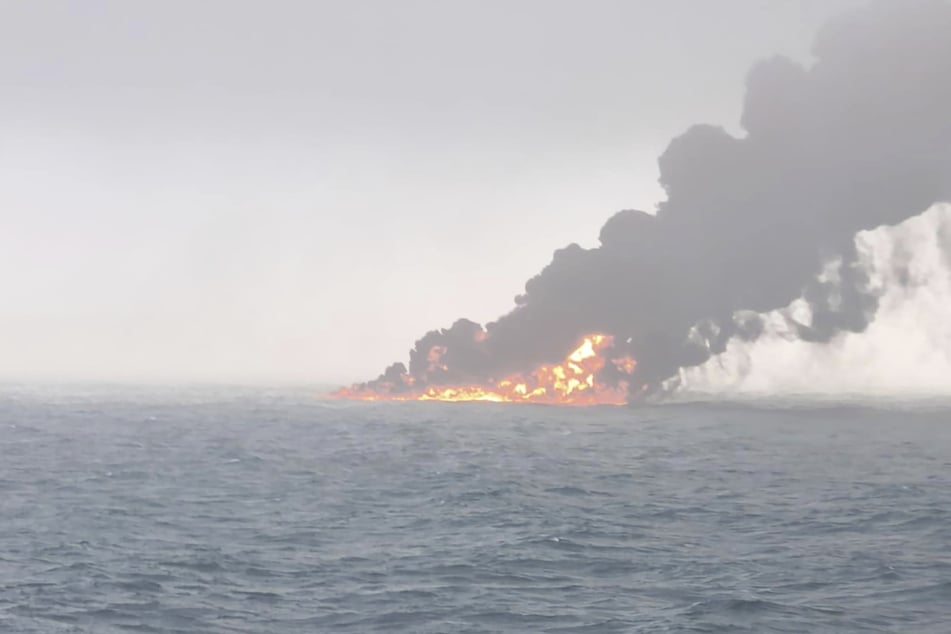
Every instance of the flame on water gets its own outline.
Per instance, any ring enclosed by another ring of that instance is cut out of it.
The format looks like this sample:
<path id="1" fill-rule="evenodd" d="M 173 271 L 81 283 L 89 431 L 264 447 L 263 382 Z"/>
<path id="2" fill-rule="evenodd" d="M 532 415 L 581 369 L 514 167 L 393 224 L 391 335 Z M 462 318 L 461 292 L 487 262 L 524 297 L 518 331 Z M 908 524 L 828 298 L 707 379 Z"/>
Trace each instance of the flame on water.
<path id="1" fill-rule="evenodd" d="M 604 354 L 612 348 L 613 340 L 609 335 L 593 334 L 585 337 L 577 348 L 560 364 L 540 366 L 529 373 L 518 373 L 484 385 L 428 386 L 420 390 L 414 390 L 415 380 L 412 375 L 402 374 L 400 386 L 389 385 L 382 391 L 359 385 L 338 390 L 333 396 L 346 399 L 374 401 L 381 400 L 402 400 L 521 402 L 574 405 L 613 404 L 619 405 L 627 403 L 627 382 L 622 380 L 615 385 L 606 385 L 598 381 L 598 375 L 608 362 L 620 373 L 629 376 L 636 368 L 636 361 L 628 356 L 608 357 Z M 430 371 L 447 368 L 442 358 L 446 351 L 446 347 L 434 346 L 427 355 L 427 363 Z"/>

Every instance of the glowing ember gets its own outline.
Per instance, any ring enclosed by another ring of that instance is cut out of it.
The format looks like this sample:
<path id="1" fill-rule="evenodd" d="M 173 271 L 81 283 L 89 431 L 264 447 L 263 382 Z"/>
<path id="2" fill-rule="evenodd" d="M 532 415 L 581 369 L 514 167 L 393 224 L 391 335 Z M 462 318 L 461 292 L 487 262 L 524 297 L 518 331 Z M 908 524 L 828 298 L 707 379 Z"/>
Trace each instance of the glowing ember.
<path id="1" fill-rule="evenodd" d="M 492 401 L 497 402 L 528 402 L 571 405 L 624 404 L 627 400 L 627 383 L 621 380 L 615 385 L 605 385 L 598 382 L 598 373 L 610 362 L 618 372 L 629 376 L 636 367 L 636 361 L 629 357 L 606 357 L 604 353 L 611 349 L 613 341 L 610 336 L 595 334 L 584 338 L 581 343 L 561 364 L 540 366 L 528 374 L 517 374 L 483 385 L 445 386 L 429 386 L 421 390 L 413 390 L 414 378 L 407 374 L 399 375 L 398 380 L 386 385 L 384 390 L 375 390 L 362 386 L 341 389 L 332 396 L 340 398 L 373 401 L 380 400 Z M 435 345 L 426 358 L 430 369 L 445 368 L 442 358 L 447 349 Z"/>

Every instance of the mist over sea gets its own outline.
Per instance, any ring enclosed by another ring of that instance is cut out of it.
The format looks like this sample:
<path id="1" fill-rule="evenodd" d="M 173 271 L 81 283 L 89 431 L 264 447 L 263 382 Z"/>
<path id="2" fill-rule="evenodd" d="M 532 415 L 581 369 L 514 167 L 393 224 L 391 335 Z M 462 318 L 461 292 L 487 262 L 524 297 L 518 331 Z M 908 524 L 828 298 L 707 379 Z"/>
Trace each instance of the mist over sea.
<path id="1" fill-rule="evenodd" d="M 951 403 L 939 400 L 752 398 L 724 403 L 704 399 L 636 407 L 562 408 L 526 405 L 413 403 L 366 404 L 324 400 L 312 389 L 68 387 L 0 387 L 0 631 L 17 633 L 582 632 L 905 632 L 947 634 L 951 618 Z"/>

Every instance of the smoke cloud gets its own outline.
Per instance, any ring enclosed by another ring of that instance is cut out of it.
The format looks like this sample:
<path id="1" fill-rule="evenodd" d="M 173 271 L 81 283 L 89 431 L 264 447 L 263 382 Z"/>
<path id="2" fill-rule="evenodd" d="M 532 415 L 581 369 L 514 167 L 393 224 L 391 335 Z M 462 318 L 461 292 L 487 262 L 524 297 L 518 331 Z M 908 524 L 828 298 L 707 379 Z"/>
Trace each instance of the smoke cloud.
<path id="1" fill-rule="evenodd" d="M 769 319 L 782 318 L 790 337 L 809 342 L 826 342 L 845 332 L 864 332 L 881 304 L 883 289 L 871 279 L 855 239 L 856 233 L 902 222 L 951 196 L 951 5 L 941 0 L 878 3 L 842 16 L 822 29 L 813 47 L 815 61 L 807 68 L 781 56 L 758 63 L 748 74 L 741 124 L 746 136 L 734 137 L 720 127 L 698 124 L 673 140 L 659 159 L 660 181 L 668 196 L 654 215 L 632 210 L 618 212 L 601 228 L 599 248 L 585 249 L 574 243 L 555 252 L 551 263 L 526 284 L 512 311 L 484 327 L 466 319 L 421 337 L 410 354 L 409 367 L 396 363 L 364 389 L 392 392 L 424 386 L 482 382 L 564 358 L 582 336 L 593 331 L 613 335 L 617 354 L 631 354 L 639 362 L 632 377 L 620 377 L 618 368 L 606 368 L 601 380 L 657 387 L 726 350 L 731 341 L 753 342 L 772 326 L 763 315 L 789 306 L 797 297 L 803 310 L 784 309 Z"/>
<path id="2" fill-rule="evenodd" d="M 951 274 L 951 205 L 939 205 L 894 227 L 882 227 L 856 236 L 856 245 L 861 267 L 878 297 L 878 312 L 864 333 L 842 332 L 825 345 L 803 340 L 790 325 L 791 313 L 808 319 L 809 305 L 802 297 L 789 306 L 763 315 L 764 334 L 755 341 L 731 340 L 725 352 L 696 367 L 683 369 L 670 383 L 687 399 L 702 394 L 747 396 L 770 395 L 859 395 L 863 397 L 945 396 L 951 393 Z"/>

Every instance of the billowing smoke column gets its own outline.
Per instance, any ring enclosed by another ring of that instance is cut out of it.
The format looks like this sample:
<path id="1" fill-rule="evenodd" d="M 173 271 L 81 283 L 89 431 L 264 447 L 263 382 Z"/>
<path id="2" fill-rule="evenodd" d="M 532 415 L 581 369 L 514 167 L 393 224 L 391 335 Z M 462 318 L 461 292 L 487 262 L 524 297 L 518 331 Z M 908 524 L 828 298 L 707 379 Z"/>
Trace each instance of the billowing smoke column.
<path id="1" fill-rule="evenodd" d="M 588 332 L 612 335 L 615 355 L 630 355 L 638 361 L 631 377 L 616 365 L 606 364 L 599 379 L 615 384 L 622 379 L 634 386 L 656 386 L 682 368 L 699 364 L 723 350 L 731 337 L 757 338 L 762 326 L 756 313 L 779 309 L 800 296 L 811 306 L 811 320 L 793 323 L 801 338 L 821 342 L 842 331 L 863 331 L 877 308 L 877 297 L 856 264 L 855 232 L 902 221 L 951 196 L 951 5 L 941 0 L 907 0 L 874 4 L 827 25 L 814 44 L 815 63 L 808 69 L 781 56 L 759 63 L 749 73 L 741 124 L 747 135 L 737 138 L 718 127 L 699 124 L 673 140 L 659 160 L 660 180 L 668 195 L 655 215 L 630 210 L 617 213 L 601 228 L 599 248 L 585 249 L 574 243 L 555 252 L 552 262 L 526 284 L 512 311 L 484 327 L 463 318 L 448 328 L 429 332 L 415 343 L 408 367 L 394 363 L 380 378 L 357 389 L 389 395 L 435 385 L 477 384 L 564 358 Z"/>

